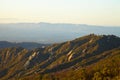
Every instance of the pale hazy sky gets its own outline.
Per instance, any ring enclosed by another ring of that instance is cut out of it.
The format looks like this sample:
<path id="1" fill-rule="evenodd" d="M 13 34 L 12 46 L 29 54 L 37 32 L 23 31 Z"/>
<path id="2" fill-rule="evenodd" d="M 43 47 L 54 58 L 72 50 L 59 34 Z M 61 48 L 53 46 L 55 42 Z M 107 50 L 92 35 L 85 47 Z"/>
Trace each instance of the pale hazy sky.
<path id="1" fill-rule="evenodd" d="M 11 23 L 28 22 L 37 22 L 35 23 L 42 22 L 59 23 L 67 23 L 84 24 L 101 25 L 109 25 L 120 26 L 120 0 L 0 0 L 0 23 Z"/>

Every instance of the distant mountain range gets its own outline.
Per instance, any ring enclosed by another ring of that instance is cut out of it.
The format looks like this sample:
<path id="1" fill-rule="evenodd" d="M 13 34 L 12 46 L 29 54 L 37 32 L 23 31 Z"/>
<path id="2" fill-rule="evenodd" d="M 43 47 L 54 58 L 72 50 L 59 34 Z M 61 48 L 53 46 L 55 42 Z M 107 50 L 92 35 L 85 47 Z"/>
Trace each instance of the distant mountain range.
<path id="1" fill-rule="evenodd" d="M 0 49 L 0 80 L 119 80 L 120 78 L 120 52 L 120 37 L 119 37 L 112 35 L 98 35 L 90 34 L 70 41 L 62 42 L 64 43 L 54 44 L 49 46 L 37 48 L 32 50 L 28 50 L 21 47 L 17 47 L 5 48 Z"/>
<path id="2" fill-rule="evenodd" d="M 28 42 L 16 43 L 4 41 L 0 41 L 0 48 L 4 48 L 17 47 L 22 47 L 28 49 L 33 49 L 41 47 L 45 47 L 51 44 L 43 44 L 32 42 Z"/>
<path id="3" fill-rule="evenodd" d="M 101 35 L 104 34 L 109 35 L 107 34 L 112 35 L 120 36 L 120 26 L 97 26 L 93 25 L 79 24 L 65 24 L 59 23 L 59 24 L 43 23 L 12 23 L 14 24 L 10 23 L 12 24 L 0 24 L 0 41 L 4 41 L 17 42 L 30 42 L 47 43 L 55 43 L 62 42 L 70 40 L 73 40 L 75 38 L 93 33 Z"/>

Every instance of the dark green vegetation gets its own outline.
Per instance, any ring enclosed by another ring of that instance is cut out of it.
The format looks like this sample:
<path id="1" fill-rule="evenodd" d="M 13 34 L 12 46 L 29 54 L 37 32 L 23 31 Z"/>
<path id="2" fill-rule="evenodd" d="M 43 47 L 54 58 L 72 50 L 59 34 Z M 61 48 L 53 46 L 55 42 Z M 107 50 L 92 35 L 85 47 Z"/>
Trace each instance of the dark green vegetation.
<path id="1" fill-rule="evenodd" d="M 109 35 L 107 36 L 103 35 L 99 36 L 92 34 L 70 41 L 59 44 L 55 44 L 44 48 L 39 48 L 29 51 L 26 49 L 18 47 L 8 48 L 0 49 L 0 80 L 9 80 L 7 79 L 16 80 L 63 80 L 119 80 L 120 78 L 120 38 L 113 35 Z"/>
<path id="2" fill-rule="evenodd" d="M 43 44 L 32 42 L 27 42 L 15 43 L 4 41 L 0 41 L 0 48 L 4 48 L 17 47 L 19 46 L 27 49 L 34 49 L 38 47 L 47 46 L 51 44 Z"/>

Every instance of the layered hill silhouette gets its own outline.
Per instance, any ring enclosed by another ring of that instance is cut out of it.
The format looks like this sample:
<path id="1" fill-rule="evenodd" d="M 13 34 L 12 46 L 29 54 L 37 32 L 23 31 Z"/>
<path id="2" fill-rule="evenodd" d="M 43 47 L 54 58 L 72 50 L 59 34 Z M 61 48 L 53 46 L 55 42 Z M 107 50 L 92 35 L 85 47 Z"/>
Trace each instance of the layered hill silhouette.
<path id="1" fill-rule="evenodd" d="M 79 24 L 62 23 L 49 23 L 41 22 L 39 23 L 16 23 L 4 24 L 0 24 L 0 41 L 4 41 L 6 40 L 14 42 L 31 42 L 46 43 L 46 44 L 53 43 L 59 43 L 64 42 L 70 40 L 72 40 L 81 36 L 83 36 L 91 33 L 91 32 L 95 34 L 103 34 L 110 35 L 112 34 L 120 37 L 120 26 L 103 26 L 95 25 Z"/>
<path id="2" fill-rule="evenodd" d="M 99 35 L 91 34 L 76 39 L 74 40 L 48 46 L 34 49 L 32 50 L 28 50 L 24 48 L 20 47 L 2 48 L 0 50 L 0 80 L 119 80 L 120 78 L 120 52 L 120 38 L 116 36 L 112 35 Z"/>
<path id="3" fill-rule="evenodd" d="M 44 47 L 49 45 L 51 44 L 43 44 L 32 42 L 24 42 L 16 43 L 5 41 L 0 41 L 0 48 L 4 48 L 17 47 L 22 47 L 28 49 L 32 49 L 40 47 Z"/>

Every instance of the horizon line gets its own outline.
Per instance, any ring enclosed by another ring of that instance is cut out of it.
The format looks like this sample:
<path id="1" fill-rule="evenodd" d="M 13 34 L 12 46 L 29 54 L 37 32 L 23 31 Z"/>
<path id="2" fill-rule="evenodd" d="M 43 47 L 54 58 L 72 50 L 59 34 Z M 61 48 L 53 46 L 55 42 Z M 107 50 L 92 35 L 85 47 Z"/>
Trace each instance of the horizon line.
<path id="1" fill-rule="evenodd" d="M 93 26 L 106 27 L 120 27 L 120 25 L 116 26 L 117 25 L 102 25 L 92 24 L 80 23 L 68 23 L 56 22 L 11 22 L 9 23 L 0 23 L 1 24 L 54 24 L 52 25 L 57 24 L 63 24 L 76 25 L 82 25 L 89 26 Z"/>

